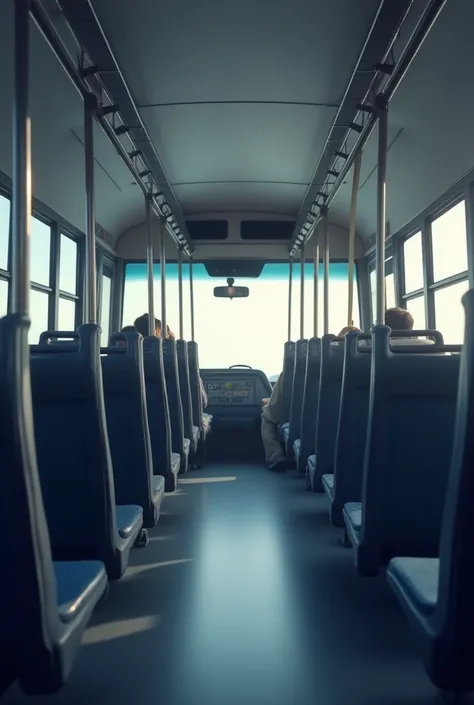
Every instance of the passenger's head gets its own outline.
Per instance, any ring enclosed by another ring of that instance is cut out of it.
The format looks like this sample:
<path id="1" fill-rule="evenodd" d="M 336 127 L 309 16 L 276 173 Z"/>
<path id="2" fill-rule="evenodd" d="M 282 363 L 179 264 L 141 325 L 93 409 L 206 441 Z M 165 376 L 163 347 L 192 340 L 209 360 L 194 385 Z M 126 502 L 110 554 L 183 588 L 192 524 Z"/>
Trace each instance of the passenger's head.
<path id="1" fill-rule="evenodd" d="M 412 330 L 414 326 L 414 320 L 412 315 L 405 309 L 396 307 L 388 309 L 385 313 L 385 325 L 395 331 L 408 330 Z"/>
<path id="2" fill-rule="evenodd" d="M 360 332 L 360 328 L 353 326 L 346 326 L 339 332 L 338 337 L 343 337 L 347 335 L 348 333 L 353 332 Z"/>
<path id="3" fill-rule="evenodd" d="M 114 344 L 118 346 L 126 346 L 127 342 L 125 337 L 116 337 L 115 340 Z M 135 333 L 136 331 L 135 327 L 130 325 L 123 327 L 120 332 L 125 334 L 126 333 Z"/>
<path id="4" fill-rule="evenodd" d="M 134 323 L 135 329 L 144 337 L 149 336 L 149 315 L 150 314 L 146 313 L 136 319 Z M 161 321 L 155 317 L 155 326 L 154 335 L 158 337 L 160 336 L 161 328 Z"/>

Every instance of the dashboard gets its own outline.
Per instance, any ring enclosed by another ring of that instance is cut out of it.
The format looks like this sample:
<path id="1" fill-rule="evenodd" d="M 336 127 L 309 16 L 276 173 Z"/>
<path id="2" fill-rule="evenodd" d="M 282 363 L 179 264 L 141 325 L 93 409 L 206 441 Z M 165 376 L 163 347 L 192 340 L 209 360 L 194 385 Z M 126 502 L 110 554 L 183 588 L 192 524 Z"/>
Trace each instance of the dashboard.
<path id="1" fill-rule="evenodd" d="M 234 377 L 223 377 L 217 378 L 206 377 L 205 382 L 205 386 L 208 397 L 208 405 L 253 405 L 257 403 L 255 400 L 255 385 L 254 380 L 250 378 L 238 379 Z"/>

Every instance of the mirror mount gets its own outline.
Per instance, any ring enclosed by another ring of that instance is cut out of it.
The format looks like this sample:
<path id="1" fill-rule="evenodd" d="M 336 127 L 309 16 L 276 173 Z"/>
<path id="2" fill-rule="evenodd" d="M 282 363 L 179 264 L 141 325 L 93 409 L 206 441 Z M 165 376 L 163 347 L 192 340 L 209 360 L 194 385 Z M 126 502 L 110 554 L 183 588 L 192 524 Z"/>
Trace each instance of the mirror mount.
<path id="1" fill-rule="evenodd" d="M 220 298 L 228 298 L 231 300 L 234 298 L 244 298 L 249 296 L 249 291 L 248 287 L 234 286 L 234 279 L 230 277 L 227 280 L 227 286 L 219 287 L 214 287 L 214 296 Z"/>

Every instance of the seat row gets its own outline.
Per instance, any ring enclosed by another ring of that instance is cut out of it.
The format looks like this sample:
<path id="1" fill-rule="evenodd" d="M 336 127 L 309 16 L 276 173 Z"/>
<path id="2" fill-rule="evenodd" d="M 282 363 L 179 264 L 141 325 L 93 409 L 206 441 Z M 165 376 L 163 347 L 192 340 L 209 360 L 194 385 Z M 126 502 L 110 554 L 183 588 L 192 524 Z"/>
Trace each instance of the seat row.
<path id="1" fill-rule="evenodd" d="M 474 576 L 472 555 L 474 482 L 472 471 L 474 445 L 471 440 L 474 420 L 474 289 L 463 297 L 466 319 L 464 346 L 446 346 L 437 331 L 392 332 L 386 326 L 375 326 L 370 335 L 352 332 L 344 340 L 331 336 L 285 344 L 289 370 L 293 364 L 292 396 L 288 405 L 289 421 L 283 432 L 287 453 L 295 458 L 299 472 L 304 471 L 308 488 L 328 495 L 331 523 L 344 530 L 344 542 L 352 548 L 356 568 L 361 576 L 376 576 L 382 569 L 409 619 L 420 642 L 423 660 L 432 682 L 443 691 L 466 692 L 474 689 L 472 630 L 474 623 Z M 433 345 L 412 345 L 402 337 L 430 335 Z M 302 385 L 296 377 L 301 374 L 303 351 L 307 352 Z M 300 421 L 294 429 L 295 407 L 300 407 Z"/>
<path id="2" fill-rule="evenodd" d="M 56 692 L 66 680 L 91 613 L 107 587 L 108 581 L 119 579 L 125 571 L 132 547 L 147 545 L 147 529 L 156 525 L 164 492 L 176 490 L 178 474 L 203 461 L 208 424 L 203 425 L 197 344 L 141 337 L 135 333 L 113 335 L 107 348 L 100 348 L 100 327 L 92 324 L 83 325 L 74 333 L 44 332 L 38 345 L 28 346 L 29 318 L 15 313 L 0 320 L 0 450 L 2 462 L 0 507 L 9 528 L 1 545 L 5 587 L 0 604 L 0 692 L 18 677 L 23 690 L 30 694 Z"/>

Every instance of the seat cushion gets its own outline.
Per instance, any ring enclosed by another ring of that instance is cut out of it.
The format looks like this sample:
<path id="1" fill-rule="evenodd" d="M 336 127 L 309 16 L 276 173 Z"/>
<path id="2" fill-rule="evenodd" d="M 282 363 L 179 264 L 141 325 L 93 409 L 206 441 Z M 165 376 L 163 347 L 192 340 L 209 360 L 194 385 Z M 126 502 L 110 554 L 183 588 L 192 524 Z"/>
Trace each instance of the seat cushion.
<path id="1" fill-rule="evenodd" d="M 116 508 L 116 518 L 118 531 L 121 538 L 125 539 L 129 538 L 132 534 L 143 521 L 142 516 L 143 512 L 142 507 L 135 505 L 118 505 Z"/>
<path id="2" fill-rule="evenodd" d="M 353 530 L 357 532 L 360 531 L 362 523 L 362 504 L 359 502 L 349 502 L 344 505 L 344 513 Z"/>
<path id="3" fill-rule="evenodd" d="M 283 437 L 286 443 L 287 441 L 288 443 L 290 432 L 290 428 L 288 424 L 282 431 L 283 433 Z"/>
<path id="4" fill-rule="evenodd" d="M 328 496 L 332 499 L 333 495 L 334 485 L 334 475 L 332 474 L 324 474 L 322 477 L 322 484 L 325 491 Z"/>
<path id="5" fill-rule="evenodd" d="M 158 475 L 154 475 L 152 479 L 152 490 L 155 495 L 159 495 L 164 493 L 165 488 L 165 478 L 162 476 Z"/>
<path id="6" fill-rule="evenodd" d="M 183 441 L 183 445 L 184 453 L 187 455 L 189 455 L 190 449 L 190 439 L 184 438 Z"/>
<path id="7" fill-rule="evenodd" d="M 179 454 L 171 452 L 171 469 L 173 474 L 177 474 L 179 472 L 181 459 Z"/>
<path id="8" fill-rule="evenodd" d="M 69 623 L 86 607 L 92 602 L 96 602 L 104 591 L 107 584 L 107 578 L 104 565 L 98 561 L 62 561 L 53 564 L 57 590 L 58 615 L 62 622 Z"/>
<path id="9" fill-rule="evenodd" d="M 203 418 L 207 421 L 208 425 L 212 425 L 213 417 L 213 415 L 203 412 Z"/>
<path id="10" fill-rule="evenodd" d="M 309 469 L 314 471 L 315 469 L 315 464 L 316 458 L 314 454 L 313 454 L 308 457 L 308 459 L 307 464 Z"/>
<path id="11" fill-rule="evenodd" d="M 298 460 L 301 448 L 301 441 L 300 439 L 296 439 L 293 443 L 293 448 L 296 460 Z"/>
<path id="12" fill-rule="evenodd" d="M 193 440 L 195 447 L 197 444 L 199 439 L 200 431 L 199 427 L 193 426 L 192 428 L 193 436 Z"/>
<path id="13" fill-rule="evenodd" d="M 432 558 L 398 557 L 391 560 L 387 569 L 387 578 L 390 585 L 401 601 L 413 610 L 424 615 L 432 614 L 436 606 L 438 595 L 439 571 L 439 559 Z"/>

